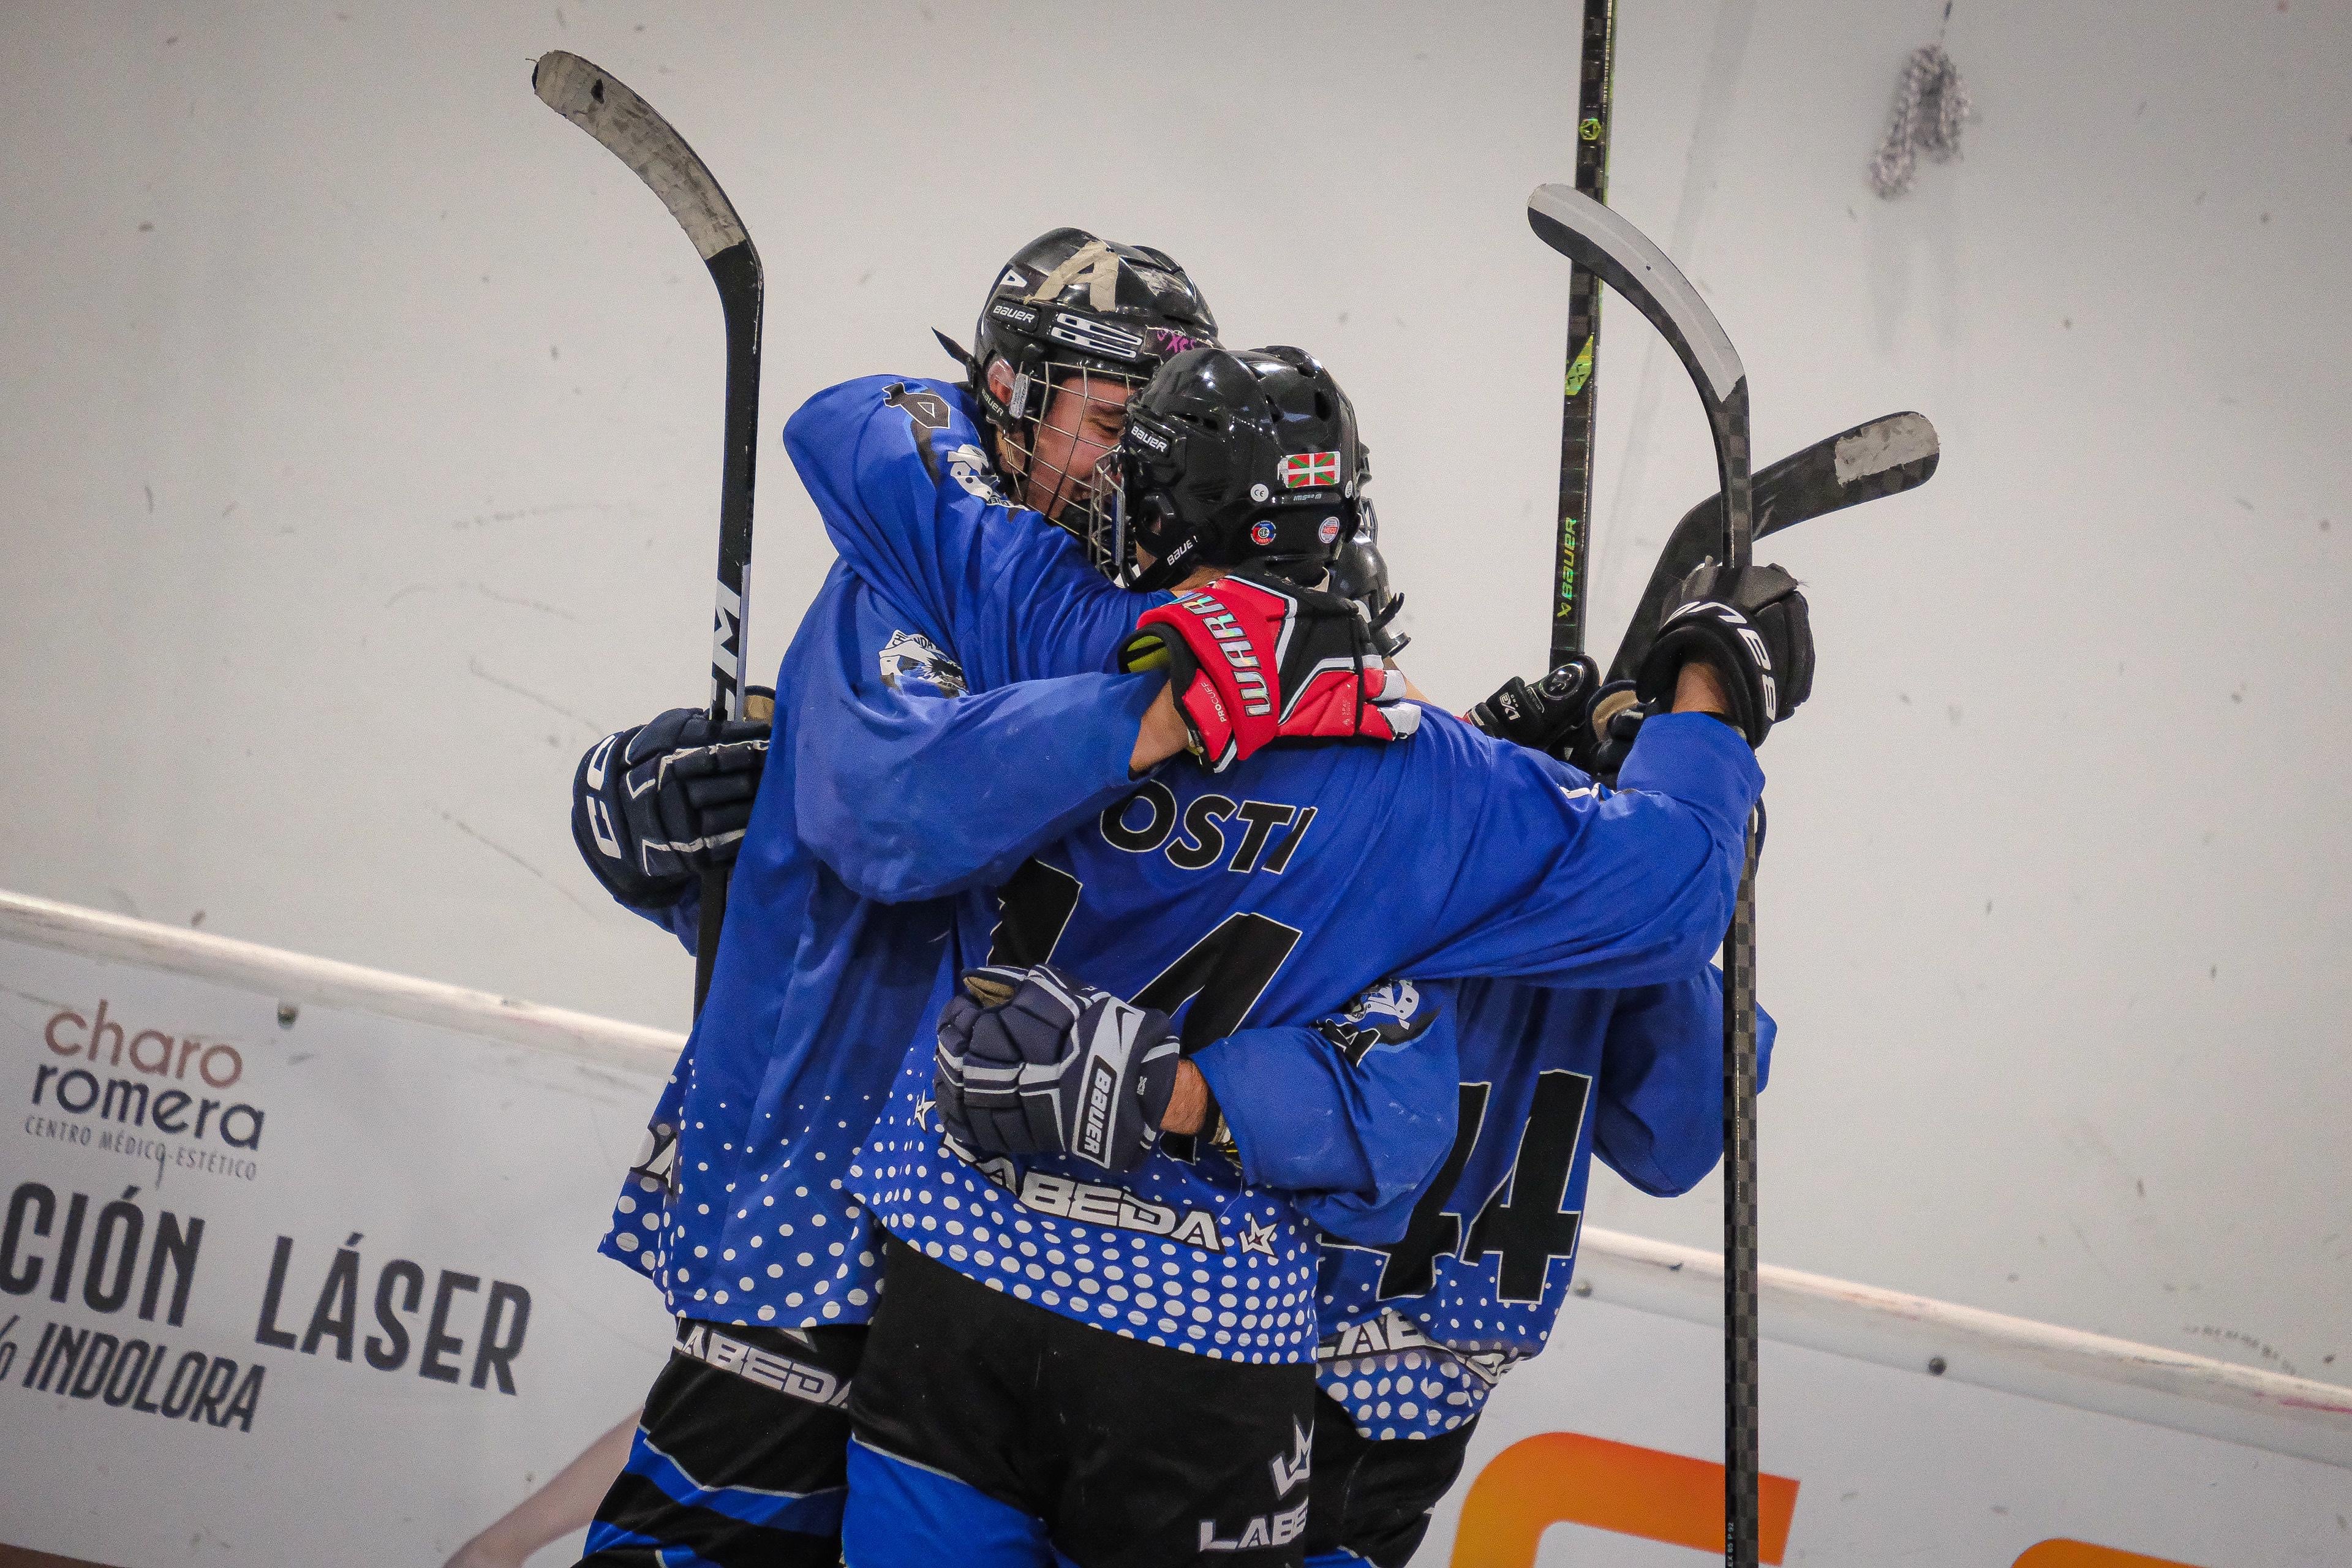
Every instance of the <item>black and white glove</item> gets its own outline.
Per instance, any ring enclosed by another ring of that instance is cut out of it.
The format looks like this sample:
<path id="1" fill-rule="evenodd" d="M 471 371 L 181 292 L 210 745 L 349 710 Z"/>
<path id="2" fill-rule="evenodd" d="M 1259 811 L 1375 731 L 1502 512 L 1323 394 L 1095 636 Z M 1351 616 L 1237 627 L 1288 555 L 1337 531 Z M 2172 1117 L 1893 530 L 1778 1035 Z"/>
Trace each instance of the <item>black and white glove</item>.
<path id="1" fill-rule="evenodd" d="M 1140 1164 L 1160 1141 L 1160 1125 L 1176 1084 L 1181 1049 L 1166 1016 L 1074 981 L 1048 965 L 1030 967 L 992 966 L 966 973 L 962 991 L 945 1005 L 939 1026 L 935 1084 L 938 1106 L 950 1136 L 972 1152 L 1022 1156 L 1068 1153 L 1115 1173 Z"/>
<path id="2" fill-rule="evenodd" d="M 1681 667 L 1692 658 L 1707 659 L 1723 678 L 1733 710 L 1727 719 L 1754 745 L 1759 745 L 1774 722 L 1789 718 L 1811 693 L 1815 658 L 1806 601 L 1794 577 L 1777 565 L 1750 566 L 1743 573 L 1730 573 L 1710 559 L 1694 570 L 1685 580 L 1636 675 L 1636 689 L 1644 701 L 1670 709 Z"/>
<path id="3" fill-rule="evenodd" d="M 574 774 L 572 818 L 574 840 L 591 873 L 620 901 L 638 909 L 667 910 L 683 897 L 702 871 L 731 866 L 737 856 L 764 767 L 772 726 L 765 720 L 715 723 L 700 711 L 679 708 L 598 741 L 583 756 Z"/>
<path id="4" fill-rule="evenodd" d="M 1573 743 L 1600 677 L 1592 659 L 1580 655 L 1531 683 L 1516 676 L 1464 716 L 1469 722 L 1488 735 L 1528 748 L 1560 754 Z"/>

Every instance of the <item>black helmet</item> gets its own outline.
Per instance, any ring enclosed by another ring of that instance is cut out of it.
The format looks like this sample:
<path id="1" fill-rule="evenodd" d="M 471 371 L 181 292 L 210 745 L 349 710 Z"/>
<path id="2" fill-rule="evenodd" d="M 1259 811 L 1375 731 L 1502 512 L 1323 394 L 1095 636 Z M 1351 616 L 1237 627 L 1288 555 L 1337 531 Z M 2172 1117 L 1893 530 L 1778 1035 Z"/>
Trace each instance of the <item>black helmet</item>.
<path id="1" fill-rule="evenodd" d="M 1343 540 L 1330 568 L 1327 589 L 1331 592 L 1355 600 L 1366 609 L 1375 650 L 1386 658 L 1395 657 L 1411 640 L 1410 637 L 1393 633 L 1388 628 L 1401 609 L 1405 595 L 1391 589 L 1388 567 L 1379 547 L 1379 525 L 1371 499 L 1360 492 L 1370 478 L 1368 465 L 1360 469 L 1356 531 Z"/>
<path id="2" fill-rule="evenodd" d="M 1342 545 L 1358 532 L 1362 457 L 1351 403 L 1318 360 L 1295 348 L 1276 346 L 1235 353 L 1214 348 L 1194 349 L 1171 359 L 1131 403 L 1118 458 L 1121 473 L 1118 542 L 1124 563 L 1138 545 L 1156 557 L 1153 566 L 1132 574 L 1134 587 L 1163 587 L 1199 565 L 1259 564 L 1305 586 L 1318 586 Z"/>
<path id="3" fill-rule="evenodd" d="M 1004 439 L 1007 465 L 1032 479 L 1032 501 L 1086 542 L 1097 565 L 1109 570 L 1109 506 L 1096 489 L 1091 458 L 1085 472 L 1034 472 L 1039 422 L 1046 416 L 1056 384 L 1076 378 L 1082 397 L 1089 402 L 1097 378 L 1118 385 L 1120 401 L 1133 394 L 1170 356 L 1216 342 L 1216 321 L 1183 268 L 1160 251 L 1108 242 L 1077 228 L 1059 228 L 1031 241 L 1002 268 L 980 314 L 973 348 L 967 353 L 940 333 L 941 343 L 965 363 L 969 385 L 986 426 Z M 991 385 L 990 370 L 1001 362 L 1008 372 L 1003 391 Z"/>
<path id="4" fill-rule="evenodd" d="M 1216 341 L 1216 321 L 1183 268 L 1160 251 L 1105 241 L 1078 228 L 1054 229 L 1024 247 L 1002 269 L 982 310 L 969 362 L 976 395 L 991 421 L 1008 427 L 1035 416 L 1036 384 L 1045 365 L 1091 369 L 1132 376 L 1139 385 L 1168 357 Z M 1012 395 L 1001 399 L 987 386 L 986 368 L 998 357 L 1005 360 L 1016 377 Z"/>

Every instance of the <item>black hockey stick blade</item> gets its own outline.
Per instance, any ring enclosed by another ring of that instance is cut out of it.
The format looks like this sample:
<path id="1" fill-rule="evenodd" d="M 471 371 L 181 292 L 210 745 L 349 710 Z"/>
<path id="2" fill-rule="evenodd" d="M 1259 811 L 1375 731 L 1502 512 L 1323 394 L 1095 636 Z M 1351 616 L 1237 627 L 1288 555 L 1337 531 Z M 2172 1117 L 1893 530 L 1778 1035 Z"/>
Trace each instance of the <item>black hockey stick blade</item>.
<path id="1" fill-rule="evenodd" d="M 1632 222 L 1565 184 L 1538 185 L 1529 197 L 1528 214 L 1531 228 L 1547 245 L 1591 270 L 1629 300 L 1661 331 L 1688 371 L 1706 409 L 1716 439 L 1721 492 L 1727 497 L 1725 556 L 1735 566 L 1747 563 L 1750 499 L 1746 436 L 1748 392 L 1744 365 L 1716 316 L 1679 268 Z"/>
<path id="2" fill-rule="evenodd" d="M 1565 184 L 1549 184 L 1537 187 L 1528 201 L 1530 226 L 1549 247 L 1592 270 L 1635 304 L 1670 341 L 1699 383 L 1702 395 L 1717 405 L 1727 403 L 1746 375 L 1738 355 L 1712 311 L 1673 262 L 1629 220 Z"/>
<path id="3" fill-rule="evenodd" d="M 1760 1473 L 1759 1367 L 1754 873 L 1759 842 L 1756 819 L 1750 817 L 1743 867 L 1722 952 L 1724 1011 L 1725 1389 L 1726 1562 L 1729 1568 L 1757 1568 Z M 1743 365 L 1713 312 L 1671 260 L 1632 223 L 1565 185 L 1547 184 L 1531 194 L 1528 217 L 1538 237 L 1572 260 L 1590 268 L 1643 312 L 1669 342 L 1688 372 L 1706 408 L 1717 456 L 1721 494 L 1723 562 L 1736 572 L 1749 565 L 1752 542 L 1748 387 Z"/>
<path id="4" fill-rule="evenodd" d="M 1939 458 L 1938 437 L 1929 419 L 1914 411 L 1885 416 L 1815 443 L 1753 476 L 1754 534 L 1759 541 L 1791 526 L 1864 502 L 1922 487 L 1935 474 Z M 1681 582 L 1716 549 L 1724 534 L 1720 492 L 1689 510 L 1679 521 L 1659 557 L 1608 670 L 1608 680 L 1630 679 L 1647 651 L 1666 605 Z"/>
<path id="5" fill-rule="evenodd" d="M 544 54 L 534 65 L 532 87 L 541 100 L 578 126 L 627 165 L 661 201 L 705 262 L 720 299 L 725 321 L 727 366 L 720 523 L 708 715 L 715 721 L 744 717 L 743 662 L 746 650 L 763 285 L 762 266 L 740 218 L 705 163 L 665 118 L 610 73 L 578 56 L 558 50 Z M 723 923 L 728 880 L 724 870 L 710 870 L 702 879 L 695 1004 L 698 1015 L 708 993 Z"/>

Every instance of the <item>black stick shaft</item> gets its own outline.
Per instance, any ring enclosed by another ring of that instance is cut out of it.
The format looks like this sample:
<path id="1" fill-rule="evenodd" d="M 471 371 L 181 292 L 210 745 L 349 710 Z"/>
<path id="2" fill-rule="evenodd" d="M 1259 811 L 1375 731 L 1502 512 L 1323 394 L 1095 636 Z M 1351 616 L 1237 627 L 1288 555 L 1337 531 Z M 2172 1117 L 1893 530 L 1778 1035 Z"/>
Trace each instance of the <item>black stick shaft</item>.
<path id="1" fill-rule="evenodd" d="M 1537 236 L 1577 263 L 1588 265 L 1639 307 L 1674 346 L 1702 396 L 1716 447 L 1722 500 L 1724 563 L 1728 571 L 1746 569 L 1753 544 L 1748 381 L 1736 351 L 1704 300 L 1672 261 L 1622 216 L 1571 188 L 1547 184 L 1529 196 L 1528 220 Z M 1758 1509 L 1755 1092 L 1754 916 L 1752 873 L 1759 836 L 1751 818 L 1733 917 L 1725 939 L 1726 1351 L 1727 1561 L 1741 1568 L 1757 1563 Z"/>
<path id="2" fill-rule="evenodd" d="M 1756 965 L 1754 919 L 1754 880 L 1759 840 L 1751 819 L 1741 880 L 1724 948 L 1725 1023 L 1724 1091 L 1725 1184 L 1726 1562 L 1734 1568 L 1754 1568 L 1759 1562 L 1760 1462 L 1758 1279 Z"/>
<path id="3" fill-rule="evenodd" d="M 1759 847 L 1755 818 L 1750 818 L 1732 919 L 1723 944 L 1724 1005 L 1723 1117 L 1724 1121 L 1726 1562 L 1732 1568 L 1756 1568 L 1759 1554 L 1760 1487 L 1756 973 L 1754 885 Z M 1725 562 L 1734 572 L 1748 567 L 1752 554 L 1753 521 L 1748 389 L 1744 377 L 1721 405 L 1709 404 L 1723 498 Z"/>
<path id="4" fill-rule="evenodd" d="M 758 256 L 748 240 L 712 255 L 707 262 L 725 310 L 727 363 L 720 523 L 712 643 L 709 717 L 716 722 L 743 717 L 743 665 L 748 621 L 748 575 L 752 542 L 752 501 L 758 428 L 758 405 L 763 280 Z M 702 878 L 694 1004 L 698 1016 L 707 998 L 719 951 L 727 900 L 729 872 L 710 869 Z"/>
<path id="5" fill-rule="evenodd" d="M 1601 286 L 1598 275 L 1581 265 L 1570 265 L 1553 607 L 1547 668 L 1556 668 L 1584 650 L 1588 609 L 1586 584 L 1593 481 L 1592 447 L 1597 428 L 1595 398 Z M 1578 142 L 1573 188 L 1597 201 L 1605 201 L 1611 119 L 1615 0 L 1585 0 L 1580 46 Z"/>

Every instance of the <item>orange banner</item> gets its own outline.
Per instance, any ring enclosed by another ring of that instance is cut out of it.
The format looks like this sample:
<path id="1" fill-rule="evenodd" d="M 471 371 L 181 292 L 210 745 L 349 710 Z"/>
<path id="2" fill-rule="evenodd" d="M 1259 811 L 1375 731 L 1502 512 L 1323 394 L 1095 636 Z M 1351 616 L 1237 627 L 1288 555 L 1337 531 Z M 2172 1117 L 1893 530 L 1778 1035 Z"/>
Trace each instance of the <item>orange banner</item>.
<path id="1" fill-rule="evenodd" d="M 1562 1521 L 1719 1553 L 1725 1532 L 1725 1468 L 1717 1463 L 1573 1433 L 1548 1433 L 1513 1444 L 1484 1467 L 1465 1500 L 1452 1558 L 1453 1568 L 1531 1568 L 1543 1531 Z M 1760 1478 L 1760 1552 L 1763 1563 L 1777 1564 L 1783 1561 L 1799 1486 L 1797 1479 L 1768 1474 Z"/>

